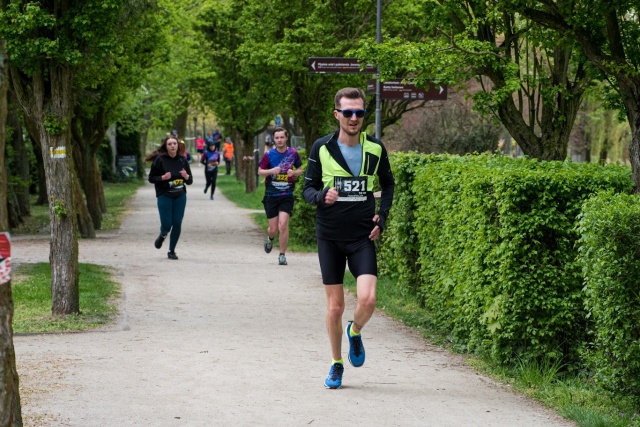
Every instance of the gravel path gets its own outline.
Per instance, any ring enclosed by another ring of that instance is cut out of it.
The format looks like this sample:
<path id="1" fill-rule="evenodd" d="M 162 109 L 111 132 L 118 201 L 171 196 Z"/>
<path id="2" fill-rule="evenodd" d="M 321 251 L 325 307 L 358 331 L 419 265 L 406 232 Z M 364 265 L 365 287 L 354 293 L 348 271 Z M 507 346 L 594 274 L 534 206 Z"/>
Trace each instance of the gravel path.
<path id="1" fill-rule="evenodd" d="M 80 242 L 80 262 L 110 265 L 122 287 L 119 318 L 109 326 L 93 332 L 14 336 L 26 426 L 280 426 L 339 426 L 352 424 L 372 426 L 453 426 L 538 427 L 574 425 L 466 366 L 462 359 L 424 341 L 417 333 L 377 312 L 364 332 L 368 362 L 358 370 L 346 364 L 342 390 L 327 390 L 322 386 L 330 364 L 330 350 L 324 324 L 325 297 L 316 254 L 288 253 L 288 266 L 277 265 L 277 249 L 267 256 L 262 249 L 264 234 L 249 218 L 250 211 L 237 208 L 219 192 L 213 202 L 202 193 L 204 179 L 201 169 L 194 168 L 195 182 L 190 188 L 182 235 L 176 251 L 179 261 L 167 260 L 165 247 L 158 251 L 152 246 L 159 228 L 153 185 L 144 185 L 131 202 L 121 230 Z M 13 238 L 12 259 L 17 263 L 48 261 L 48 236 Z M 355 299 L 347 297 L 347 313 L 354 311 Z"/>

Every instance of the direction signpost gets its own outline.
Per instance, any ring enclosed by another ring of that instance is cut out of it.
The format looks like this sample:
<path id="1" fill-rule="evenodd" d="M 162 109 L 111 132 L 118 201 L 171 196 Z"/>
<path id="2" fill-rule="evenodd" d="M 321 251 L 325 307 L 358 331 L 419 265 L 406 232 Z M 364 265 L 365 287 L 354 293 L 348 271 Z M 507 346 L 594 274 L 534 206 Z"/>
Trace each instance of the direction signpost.
<path id="1" fill-rule="evenodd" d="M 319 57 L 317 58 L 309 58 L 309 63 L 308 68 L 310 73 L 360 73 L 375 74 L 377 70 L 376 66 L 368 64 L 362 69 L 361 68 L 363 64 L 356 58 L 347 58 L 335 57 L 323 58 Z"/>
<path id="2" fill-rule="evenodd" d="M 380 95 L 380 99 L 393 100 L 414 100 L 418 101 L 427 100 L 447 100 L 447 85 L 438 85 L 431 83 L 428 89 L 416 87 L 414 83 L 405 83 L 401 80 L 391 80 L 389 81 L 381 82 Z M 367 94 L 375 94 L 375 86 L 376 80 L 369 80 L 367 84 Z"/>
<path id="3" fill-rule="evenodd" d="M 413 83 L 405 83 L 401 80 L 393 80 L 385 82 L 379 82 L 379 71 L 377 66 L 369 64 L 365 65 L 356 58 L 330 57 L 312 57 L 308 59 L 308 69 L 310 73 L 324 74 L 327 73 L 346 73 L 375 74 L 376 78 L 367 82 L 367 94 L 376 94 L 376 137 L 380 139 L 381 131 L 381 109 L 380 104 L 381 100 L 413 100 L 417 101 L 432 100 L 447 100 L 447 85 L 437 85 L 431 83 L 428 89 L 416 87 Z M 377 42 L 380 43 L 380 14 L 381 2 L 378 0 L 378 31 Z"/>

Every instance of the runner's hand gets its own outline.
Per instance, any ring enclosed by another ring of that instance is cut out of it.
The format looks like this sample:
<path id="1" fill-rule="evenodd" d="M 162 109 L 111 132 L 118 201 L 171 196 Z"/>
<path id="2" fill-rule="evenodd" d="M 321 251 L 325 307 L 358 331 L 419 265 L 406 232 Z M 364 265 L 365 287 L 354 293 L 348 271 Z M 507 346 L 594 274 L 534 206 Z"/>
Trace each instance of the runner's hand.
<path id="1" fill-rule="evenodd" d="M 184 168 L 180 170 L 180 173 L 182 177 L 186 180 L 187 180 L 189 176 L 185 169 Z"/>
<path id="2" fill-rule="evenodd" d="M 171 173 L 169 172 L 167 172 L 161 176 L 162 181 L 163 180 L 167 180 L 171 179 Z"/>
<path id="3" fill-rule="evenodd" d="M 338 193 L 335 187 L 333 187 L 329 189 L 325 195 L 325 200 L 324 200 L 326 205 L 330 205 L 334 203 L 338 198 Z"/>
<path id="4" fill-rule="evenodd" d="M 377 225 L 375 225 L 369 236 L 370 240 L 374 241 L 375 240 L 379 237 L 380 237 L 380 227 Z M 373 218 L 373 222 L 377 224 L 377 223 L 379 219 L 379 215 L 375 214 Z"/>

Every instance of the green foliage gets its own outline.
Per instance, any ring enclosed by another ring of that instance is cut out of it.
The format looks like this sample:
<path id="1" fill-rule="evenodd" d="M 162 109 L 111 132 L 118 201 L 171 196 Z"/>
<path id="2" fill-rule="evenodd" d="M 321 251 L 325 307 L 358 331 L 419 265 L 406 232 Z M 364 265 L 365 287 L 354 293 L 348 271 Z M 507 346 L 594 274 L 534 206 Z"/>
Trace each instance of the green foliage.
<path id="1" fill-rule="evenodd" d="M 68 215 L 68 211 L 65 205 L 64 201 L 57 199 L 53 196 L 52 195 L 51 204 L 51 208 L 53 212 L 56 219 L 60 220 L 64 218 Z"/>
<path id="2" fill-rule="evenodd" d="M 387 223 L 387 229 L 382 233 L 379 247 L 378 260 L 381 273 L 390 274 L 397 278 L 397 286 L 405 292 L 417 296 L 420 285 L 420 274 L 418 236 L 413 225 L 416 219 L 416 196 L 413 185 L 415 177 L 428 163 L 443 161 L 443 157 L 432 155 L 422 155 L 415 153 L 397 153 L 390 156 L 396 182 L 393 205 Z"/>
<path id="3" fill-rule="evenodd" d="M 118 174 L 112 170 L 114 155 L 109 139 L 105 137 L 99 147 L 96 153 L 98 164 L 100 169 L 101 177 L 103 181 L 116 181 L 118 178 Z"/>
<path id="4" fill-rule="evenodd" d="M 294 196 L 295 200 L 294 211 L 289 223 L 289 233 L 290 239 L 301 245 L 313 248 L 316 248 L 316 223 L 315 221 L 316 207 L 309 204 L 305 201 L 302 192 L 304 185 L 304 174 L 297 179 L 294 191 Z M 299 153 L 302 160 L 302 168 L 306 170 L 308 158 L 305 150 L 300 150 Z"/>
<path id="5" fill-rule="evenodd" d="M 401 76 L 414 81 L 417 86 L 426 87 L 430 82 L 456 84 L 458 91 L 467 89 L 472 78 L 478 81 L 471 93 L 475 110 L 498 118 L 528 156 L 548 160 L 563 160 L 566 156 L 566 149 L 574 116 L 590 78 L 585 66 L 586 61 L 575 42 L 543 27 L 535 25 L 508 7 L 503 1 L 489 2 L 463 2 L 452 0 L 430 2 L 423 9 L 424 32 L 408 39 L 402 36 L 387 37 L 383 43 L 363 42 L 356 55 L 380 66 L 382 80 L 389 80 Z"/>
<path id="6" fill-rule="evenodd" d="M 68 123 L 66 118 L 61 118 L 50 115 L 47 115 L 44 120 L 44 124 L 47 131 L 51 136 L 58 136 L 62 134 L 68 128 Z"/>
<path id="7" fill-rule="evenodd" d="M 16 268 L 12 281 L 12 290 L 15 306 L 13 322 L 13 328 L 16 333 L 29 333 L 88 330 L 104 324 L 111 320 L 116 312 L 116 306 L 112 299 L 119 294 L 119 285 L 111 279 L 111 273 L 107 267 L 89 264 L 79 264 L 80 276 L 79 282 L 80 304 L 83 310 L 79 315 L 75 315 L 63 317 L 51 317 L 51 308 L 50 267 L 48 263 L 38 263 L 36 264 L 22 264 Z"/>
<path id="8" fill-rule="evenodd" d="M 520 381 L 527 387 L 531 387 L 540 388 L 549 386 L 559 379 L 559 375 L 562 368 L 561 363 L 557 360 L 552 360 L 545 358 L 540 360 L 526 361 L 518 360 L 517 367 Z"/>
<path id="9" fill-rule="evenodd" d="M 585 350 L 587 364 L 593 372 L 596 383 L 608 391 L 633 396 L 640 403 L 640 328 L 637 321 L 640 316 L 640 218 L 640 198 L 636 195 L 601 193 L 585 202 L 578 226 L 580 237 L 579 261 L 584 277 L 585 306 L 591 323 L 589 344 Z"/>
<path id="10" fill-rule="evenodd" d="M 562 362 L 570 368 L 576 363 L 579 344 L 583 338 L 586 319 L 582 304 L 580 269 L 575 260 L 577 254 L 575 246 L 578 236 L 575 226 L 582 201 L 600 189 L 612 189 L 618 192 L 631 192 L 629 169 L 612 166 L 604 167 L 566 162 L 542 162 L 488 155 L 459 157 L 449 156 L 420 156 L 410 154 L 395 156 L 394 164 L 397 180 L 395 203 L 381 254 L 383 268 L 398 274 L 399 287 L 414 293 L 432 314 L 435 324 L 449 332 L 450 338 L 460 350 L 485 354 L 500 362 L 548 359 Z"/>

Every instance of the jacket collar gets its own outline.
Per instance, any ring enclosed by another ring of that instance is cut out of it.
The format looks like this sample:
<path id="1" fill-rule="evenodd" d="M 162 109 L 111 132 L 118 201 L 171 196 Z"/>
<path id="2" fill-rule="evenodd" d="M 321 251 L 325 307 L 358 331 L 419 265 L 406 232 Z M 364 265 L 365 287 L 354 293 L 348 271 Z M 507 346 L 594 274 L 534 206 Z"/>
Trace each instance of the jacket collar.
<path id="1" fill-rule="evenodd" d="M 338 144 L 338 140 L 339 130 L 337 130 L 330 138 L 326 145 L 329 153 L 334 160 L 346 171 L 350 173 L 350 169 L 346 161 L 343 156 Z M 361 146 L 364 146 L 364 142 L 366 139 L 366 133 L 361 131 L 360 136 L 360 142 Z"/>

